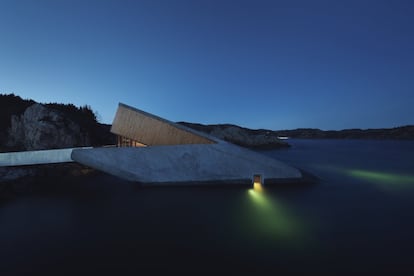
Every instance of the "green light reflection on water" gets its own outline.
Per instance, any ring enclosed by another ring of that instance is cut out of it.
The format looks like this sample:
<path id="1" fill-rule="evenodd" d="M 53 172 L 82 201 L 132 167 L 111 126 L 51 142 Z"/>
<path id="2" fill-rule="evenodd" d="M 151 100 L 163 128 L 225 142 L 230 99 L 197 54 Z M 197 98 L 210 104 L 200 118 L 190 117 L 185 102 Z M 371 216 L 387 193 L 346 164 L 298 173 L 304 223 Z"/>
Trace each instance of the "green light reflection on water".
<path id="1" fill-rule="evenodd" d="M 318 164 L 320 165 L 314 165 L 315 168 L 322 171 L 331 172 L 344 175 L 349 176 L 356 179 L 361 180 L 374 185 L 378 188 L 385 190 L 391 191 L 392 190 L 397 191 L 405 189 L 410 189 L 414 188 L 414 175 L 406 174 L 391 172 L 370 170 L 364 169 L 346 168 L 338 166 L 329 165 L 323 164 L 324 165 Z"/>
<path id="2" fill-rule="evenodd" d="M 357 170 L 348 170 L 347 173 L 353 177 L 365 180 L 374 183 L 378 184 L 384 188 L 407 188 L 414 187 L 414 175 L 400 174 L 383 172 L 364 170 Z"/>
<path id="3" fill-rule="evenodd" d="M 295 246 L 300 245 L 303 241 L 303 231 L 304 224 L 299 222 L 298 217 L 293 214 L 286 206 L 273 195 L 268 195 L 265 190 L 261 191 L 250 189 L 248 193 L 249 202 L 247 211 L 245 214 L 245 219 L 247 218 L 249 233 L 251 235 L 256 239 L 266 242 L 282 242 L 291 246 Z"/>

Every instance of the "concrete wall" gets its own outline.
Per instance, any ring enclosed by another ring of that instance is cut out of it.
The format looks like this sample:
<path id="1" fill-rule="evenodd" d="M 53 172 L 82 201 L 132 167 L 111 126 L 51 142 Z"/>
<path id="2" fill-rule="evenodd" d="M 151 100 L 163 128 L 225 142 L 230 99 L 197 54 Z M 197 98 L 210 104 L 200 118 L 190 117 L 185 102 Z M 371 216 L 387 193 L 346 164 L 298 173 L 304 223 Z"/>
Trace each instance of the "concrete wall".
<path id="1" fill-rule="evenodd" d="M 0 166 L 9 166 L 32 165 L 41 164 L 56 163 L 73 162 L 71 155 L 74 148 L 69 148 L 65 149 L 58 149 L 48 150 L 30 151 L 18 152 L 0 153 Z M 91 147 L 79 148 L 82 149 L 87 149 Z"/>
<path id="2" fill-rule="evenodd" d="M 265 181 L 270 180 L 301 179 L 302 175 L 299 170 L 272 158 L 226 143 L 216 144 L 183 145 L 167 146 L 158 146 L 134 148 L 96 148 L 88 150 L 74 150 L 71 157 L 77 162 L 125 179 L 153 185 L 185 184 L 192 185 L 210 182 L 222 182 L 235 183 L 246 180 L 251 182 L 255 174 L 261 175 Z"/>

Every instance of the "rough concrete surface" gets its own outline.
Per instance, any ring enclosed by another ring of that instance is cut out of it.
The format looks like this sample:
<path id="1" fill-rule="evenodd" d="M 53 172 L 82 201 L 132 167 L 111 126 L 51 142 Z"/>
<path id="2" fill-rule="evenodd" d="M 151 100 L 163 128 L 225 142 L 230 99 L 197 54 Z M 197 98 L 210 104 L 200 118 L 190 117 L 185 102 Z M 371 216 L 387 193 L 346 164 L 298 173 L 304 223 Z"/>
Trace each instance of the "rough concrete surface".
<path id="1" fill-rule="evenodd" d="M 300 171 L 281 162 L 258 153 L 226 143 L 218 143 L 216 144 L 205 144 L 143 147 L 133 148 L 101 148 L 73 150 L 72 159 L 77 162 L 125 179 L 153 185 L 166 185 L 170 183 L 197 183 L 217 181 L 227 181 L 232 182 L 242 180 L 251 180 L 254 174 L 261 174 L 263 179 L 290 179 L 295 178 L 299 179 L 303 176 Z"/>
<path id="2" fill-rule="evenodd" d="M 0 153 L 0 166 L 11 166 L 30 165 L 43 164 L 54 163 L 73 162 L 71 155 L 73 148 L 69 148 L 65 149 L 43 150 L 34 151 L 14 152 Z M 88 149 L 86 148 L 80 148 L 83 149 Z"/>

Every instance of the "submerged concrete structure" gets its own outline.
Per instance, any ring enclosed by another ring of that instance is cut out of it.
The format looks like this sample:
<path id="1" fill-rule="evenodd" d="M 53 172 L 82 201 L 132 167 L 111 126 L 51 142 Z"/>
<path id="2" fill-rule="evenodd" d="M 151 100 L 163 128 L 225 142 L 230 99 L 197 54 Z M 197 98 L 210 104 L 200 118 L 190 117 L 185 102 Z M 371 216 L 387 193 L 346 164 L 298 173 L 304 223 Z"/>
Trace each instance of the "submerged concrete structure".
<path id="1" fill-rule="evenodd" d="M 299 170 L 274 159 L 250 150 L 245 149 L 210 136 L 185 127 L 127 105 L 120 103 L 112 125 L 111 131 L 118 136 L 118 147 L 107 148 L 73 149 L 71 158 L 75 161 L 88 166 L 131 181 L 135 181 L 145 185 L 197 185 L 214 183 L 219 184 L 251 184 L 254 178 L 264 184 L 277 182 L 298 181 L 302 180 L 302 174 Z"/>
<path id="2" fill-rule="evenodd" d="M 235 145 L 137 109 L 120 103 L 110 131 L 118 136 L 118 146 L 95 148 L 75 148 L 7 153 L 0 153 L 0 166 L 14 166 L 70 162 L 74 161 L 118 177 L 150 186 L 171 185 L 252 184 L 264 184 L 292 182 L 302 182 L 304 178 L 300 170 L 261 154 Z"/>

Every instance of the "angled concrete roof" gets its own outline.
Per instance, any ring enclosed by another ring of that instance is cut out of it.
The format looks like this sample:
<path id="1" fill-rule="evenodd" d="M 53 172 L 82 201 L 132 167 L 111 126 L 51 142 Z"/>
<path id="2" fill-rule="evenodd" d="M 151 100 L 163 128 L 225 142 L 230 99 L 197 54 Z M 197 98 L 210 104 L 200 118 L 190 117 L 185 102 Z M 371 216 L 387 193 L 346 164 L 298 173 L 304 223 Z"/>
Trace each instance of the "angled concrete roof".
<path id="1" fill-rule="evenodd" d="M 169 121 L 154 115 L 124 104 L 120 102 L 110 131 L 115 134 L 129 138 L 148 146 L 161 145 L 197 144 L 209 144 L 216 143 L 215 139 L 211 138 L 206 135 Z"/>

